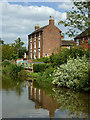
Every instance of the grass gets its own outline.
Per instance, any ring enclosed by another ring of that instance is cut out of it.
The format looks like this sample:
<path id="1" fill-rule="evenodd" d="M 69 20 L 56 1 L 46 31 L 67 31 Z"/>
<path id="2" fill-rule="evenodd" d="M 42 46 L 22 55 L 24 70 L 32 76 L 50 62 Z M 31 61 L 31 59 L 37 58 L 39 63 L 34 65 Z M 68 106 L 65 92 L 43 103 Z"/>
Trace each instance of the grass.
<path id="1" fill-rule="evenodd" d="M 28 77 L 29 76 L 33 76 L 38 77 L 38 73 L 33 73 L 27 72 Z"/>

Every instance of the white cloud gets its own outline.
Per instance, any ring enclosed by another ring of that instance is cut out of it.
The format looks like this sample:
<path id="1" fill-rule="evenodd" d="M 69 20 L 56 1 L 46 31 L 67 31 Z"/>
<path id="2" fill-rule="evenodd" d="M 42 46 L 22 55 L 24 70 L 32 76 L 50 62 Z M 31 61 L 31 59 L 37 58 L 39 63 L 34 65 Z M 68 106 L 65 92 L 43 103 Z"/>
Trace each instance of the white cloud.
<path id="1" fill-rule="evenodd" d="M 49 16 L 54 16 L 56 24 L 57 22 L 57 25 L 59 20 L 64 20 L 66 17 L 66 13 L 62 13 L 52 8 L 43 6 L 40 7 L 36 6 L 25 6 L 13 4 L 5 3 L 3 3 L 2 21 L 3 33 L 3 39 L 7 44 L 7 42 L 9 43 L 16 39 L 17 39 L 18 35 L 25 43 L 25 45 L 27 45 L 26 43 L 28 34 L 29 34 L 34 31 L 34 28 L 35 24 L 39 24 L 40 26 L 41 27 L 48 24 L 49 22 Z"/>
<path id="2" fill-rule="evenodd" d="M 63 9 L 68 10 L 72 9 L 73 5 L 72 2 L 64 2 L 66 3 L 59 4 L 58 7 L 59 9 Z"/>

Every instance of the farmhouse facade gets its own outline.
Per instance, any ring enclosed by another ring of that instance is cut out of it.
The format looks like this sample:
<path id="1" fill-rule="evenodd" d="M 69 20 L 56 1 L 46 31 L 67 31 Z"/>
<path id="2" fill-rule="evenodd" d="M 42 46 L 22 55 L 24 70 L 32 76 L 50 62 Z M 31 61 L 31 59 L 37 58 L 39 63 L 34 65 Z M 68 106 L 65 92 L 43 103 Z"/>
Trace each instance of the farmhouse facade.
<path id="1" fill-rule="evenodd" d="M 54 18 L 50 16 L 49 23 L 50 24 L 40 28 L 39 27 L 38 23 L 35 27 L 35 31 L 28 35 L 28 48 L 29 58 L 33 59 L 32 58 L 36 59 L 37 58 L 49 56 L 54 52 L 55 48 L 57 48 L 61 46 L 61 30 L 54 25 Z"/>
<path id="2" fill-rule="evenodd" d="M 74 38 L 75 44 L 75 46 L 81 46 L 85 49 L 89 49 L 90 47 L 89 39 L 90 37 L 90 27 L 88 28 L 80 34 Z"/>

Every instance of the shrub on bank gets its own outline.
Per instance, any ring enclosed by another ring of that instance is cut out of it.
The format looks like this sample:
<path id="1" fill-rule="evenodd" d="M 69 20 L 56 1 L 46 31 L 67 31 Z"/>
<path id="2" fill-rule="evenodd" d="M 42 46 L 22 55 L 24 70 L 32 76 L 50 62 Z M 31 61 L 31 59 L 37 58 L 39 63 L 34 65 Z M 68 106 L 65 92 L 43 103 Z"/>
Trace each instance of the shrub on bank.
<path id="1" fill-rule="evenodd" d="M 54 72 L 53 75 L 54 76 L 53 81 L 52 83 L 62 87 L 66 87 L 70 88 L 81 89 L 88 91 L 90 89 L 89 85 L 88 70 L 88 61 L 86 57 L 87 56 L 83 56 L 80 60 L 80 57 L 75 58 L 77 59 L 71 58 L 70 57 L 66 64 L 63 64 L 58 67 L 57 68 Z"/>
<path id="2" fill-rule="evenodd" d="M 53 67 L 58 66 L 62 64 L 67 63 L 67 61 L 69 58 L 70 57 L 75 59 L 75 57 L 76 59 L 78 55 L 80 58 L 85 55 L 86 55 L 87 59 L 89 56 L 88 50 L 84 50 L 82 47 L 78 46 L 77 47 L 69 49 L 66 48 L 61 51 L 60 50 L 58 54 L 52 54 L 50 57 L 50 62 Z"/>
<path id="3" fill-rule="evenodd" d="M 42 82 L 40 81 L 44 82 L 42 81 L 49 82 L 51 83 L 53 76 L 54 75 L 52 75 L 54 70 L 56 69 L 52 67 L 49 67 L 47 70 L 46 68 L 44 72 L 40 72 L 37 79 L 37 82 Z"/>
<path id="4" fill-rule="evenodd" d="M 2 66 L 6 67 L 6 66 L 10 64 L 10 62 L 8 61 L 4 61 L 3 63 L 2 61 Z"/>
<path id="5" fill-rule="evenodd" d="M 46 64 L 44 63 L 40 64 L 33 64 L 33 71 L 36 72 L 41 72 L 45 71 L 46 67 Z"/>
<path id="6" fill-rule="evenodd" d="M 25 69 L 21 66 L 17 66 L 16 64 L 8 63 L 9 62 L 5 63 L 7 62 L 4 63 L 3 61 L 2 70 L 2 74 L 7 76 L 8 77 L 9 76 L 13 78 L 17 78 L 17 77 L 21 76 L 24 70 Z"/>

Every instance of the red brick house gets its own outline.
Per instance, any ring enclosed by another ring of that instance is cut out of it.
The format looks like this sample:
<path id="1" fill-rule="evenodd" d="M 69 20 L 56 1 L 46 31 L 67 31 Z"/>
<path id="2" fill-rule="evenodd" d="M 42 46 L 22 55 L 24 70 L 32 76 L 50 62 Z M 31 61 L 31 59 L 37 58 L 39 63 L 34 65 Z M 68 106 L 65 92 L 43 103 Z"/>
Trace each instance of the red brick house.
<path id="1" fill-rule="evenodd" d="M 89 41 L 90 35 L 90 27 L 84 31 L 80 34 L 74 38 L 75 44 L 75 46 L 81 46 L 85 49 L 89 49 L 90 47 Z"/>
<path id="2" fill-rule="evenodd" d="M 50 56 L 54 51 L 54 49 L 60 47 L 61 45 L 61 30 L 54 25 L 54 18 L 50 16 L 49 23 L 50 24 L 40 28 L 39 27 L 38 23 L 35 27 L 35 31 L 28 35 L 28 48 L 29 58 L 32 58 L 30 59 L 34 58 L 34 59 L 46 56 Z"/>

